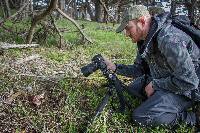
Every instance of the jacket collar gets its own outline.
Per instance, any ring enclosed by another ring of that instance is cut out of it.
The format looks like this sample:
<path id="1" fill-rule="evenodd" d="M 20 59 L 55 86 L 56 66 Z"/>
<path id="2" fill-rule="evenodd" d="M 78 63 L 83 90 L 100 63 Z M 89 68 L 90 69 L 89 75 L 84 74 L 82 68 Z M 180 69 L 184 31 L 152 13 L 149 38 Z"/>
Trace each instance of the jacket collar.
<path id="1" fill-rule="evenodd" d="M 140 55 L 144 58 L 145 58 L 152 52 L 153 48 L 152 42 L 153 38 L 155 38 L 156 37 L 158 33 L 162 28 L 166 22 L 168 18 L 170 15 L 170 13 L 162 13 L 164 14 L 160 14 L 152 17 L 152 20 L 150 29 L 144 42 L 143 45 L 145 47 L 143 53 Z"/>

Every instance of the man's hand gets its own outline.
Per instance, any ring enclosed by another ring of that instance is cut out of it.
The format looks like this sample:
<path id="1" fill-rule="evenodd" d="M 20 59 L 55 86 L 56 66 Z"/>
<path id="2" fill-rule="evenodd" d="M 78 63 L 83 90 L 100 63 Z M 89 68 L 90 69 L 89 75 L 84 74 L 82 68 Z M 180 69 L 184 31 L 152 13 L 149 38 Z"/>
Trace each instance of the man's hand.
<path id="1" fill-rule="evenodd" d="M 145 91 L 148 98 L 149 97 L 153 95 L 154 91 L 152 84 L 152 82 L 151 82 L 145 87 Z"/>
<path id="2" fill-rule="evenodd" d="M 104 57 L 104 61 L 107 66 L 107 69 L 112 70 L 114 72 L 116 69 L 116 65 L 109 60 L 105 58 Z"/>

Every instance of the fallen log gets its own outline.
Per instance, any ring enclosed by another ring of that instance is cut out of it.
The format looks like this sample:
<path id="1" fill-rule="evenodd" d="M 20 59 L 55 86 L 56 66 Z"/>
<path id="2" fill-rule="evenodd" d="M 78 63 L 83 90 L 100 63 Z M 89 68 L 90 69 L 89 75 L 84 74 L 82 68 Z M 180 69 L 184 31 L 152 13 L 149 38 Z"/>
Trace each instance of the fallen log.
<path id="1" fill-rule="evenodd" d="M 29 48 L 33 47 L 37 47 L 40 45 L 38 44 L 11 44 L 3 42 L 0 42 L 0 50 L 14 49 L 19 48 L 17 49 Z"/>

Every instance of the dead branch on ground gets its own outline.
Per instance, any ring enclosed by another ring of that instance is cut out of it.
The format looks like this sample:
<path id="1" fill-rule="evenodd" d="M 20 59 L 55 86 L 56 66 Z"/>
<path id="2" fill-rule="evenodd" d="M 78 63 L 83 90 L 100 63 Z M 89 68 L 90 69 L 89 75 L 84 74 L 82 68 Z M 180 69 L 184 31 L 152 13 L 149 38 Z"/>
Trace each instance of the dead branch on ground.
<path id="1" fill-rule="evenodd" d="M 33 55 L 32 55 L 25 58 L 20 59 L 14 63 L 18 64 L 22 64 L 30 61 L 33 60 L 40 58 L 41 58 L 41 56 L 37 54 Z"/>
<path id="2" fill-rule="evenodd" d="M 17 48 L 20 49 L 33 47 L 37 47 L 40 45 L 38 44 L 9 44 L 11 43 L 0 42 L 0 49 L 5 50 L 9 49 L 13 49 Z"/>

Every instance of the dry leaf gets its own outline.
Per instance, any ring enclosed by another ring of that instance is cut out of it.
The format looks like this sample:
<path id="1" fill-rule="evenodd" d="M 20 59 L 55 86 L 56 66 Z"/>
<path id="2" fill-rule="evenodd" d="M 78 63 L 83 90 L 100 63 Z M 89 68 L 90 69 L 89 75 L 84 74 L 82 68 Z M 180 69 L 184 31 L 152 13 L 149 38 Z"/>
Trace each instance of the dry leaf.
<path id="1" fill-rule="evenodd" d="M 44 93 L 42 93 L 42 94 L 34 96 L 33 97 L 32 101 L 35 105 L 39 106 L 42 102 L 42 101 L 44 98 Z"/>

